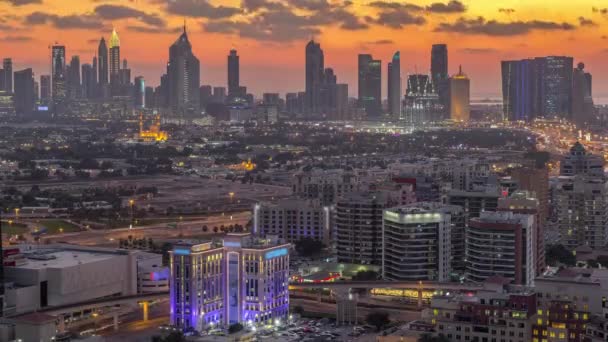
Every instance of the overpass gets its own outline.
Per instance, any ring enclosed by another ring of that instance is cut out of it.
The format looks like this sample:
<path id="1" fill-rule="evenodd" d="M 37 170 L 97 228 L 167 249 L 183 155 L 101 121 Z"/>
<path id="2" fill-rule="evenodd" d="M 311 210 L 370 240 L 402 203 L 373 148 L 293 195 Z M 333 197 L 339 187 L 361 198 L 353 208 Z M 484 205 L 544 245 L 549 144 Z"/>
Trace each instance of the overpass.
<path id="1" fill-rule="evenodd" d="M 36 311 L 38 312 L 60 317 L 58 329 L 60 333 L 65 331 L 65 318 L 75 312 L 81 312 L 87 310 L 92 310 L 119 305 L 134 304 L 141 304 L 142 308 L 144 322 L 148 320 L 148 310 L 149 302 L 157 300 L 167 299 L 169 295 L 168 291 L 163 292 L 142 294 L 114 297 L 109 297 L 68 304 L 56 306 L 50 306 Z M 112 312 L 113 320 L 114 330 L 118 330 L 118 312 Z"/>
<path id="2" fill-rule="evenodd" d="M 289 285 L 290 289 L 318 289 L 322 288 L 333 289 L 339 289 L 362 288 L 366 289 L 377 288 L 406 289 L 416 289 L 421 291 L 430 290 L 472 291 L 482 290 L 482 285 L 474 283 L 461 283 L 439 282 L 417 281 L 389 281 L 379 280 L 377 281 L 344 281 L 309 283 L 311 282 L 302 283 L 290 282 Z"/>

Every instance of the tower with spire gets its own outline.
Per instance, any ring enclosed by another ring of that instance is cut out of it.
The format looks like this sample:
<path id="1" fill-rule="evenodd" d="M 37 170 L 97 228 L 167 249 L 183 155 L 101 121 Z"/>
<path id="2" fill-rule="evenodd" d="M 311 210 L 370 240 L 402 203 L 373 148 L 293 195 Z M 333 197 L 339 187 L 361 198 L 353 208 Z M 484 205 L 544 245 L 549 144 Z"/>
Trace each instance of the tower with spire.
<path id="1" fill-rule="evenodd" d="M 174 113 L 180 115 L 187 113 L 192 113 L 199 108 L 200 98 L 199 99 L 200 76 L 200 64 L 198 58 L 193 54 L 191 44 L 188 38 L 186 25 L 184 21 L 183 31 L 179 38 L 169 47 L 169 60 L 167 64 L 168 96 L 169 104 Z"/>
<path id="2" fill-rule="evenodd" d="M 117 33 L 115 29 L 113 29 L 109 43 L 109 73 L 111 90 L 114 95 L 119 87 L 120 79 L 119 75 L 120 65 L 121 60 L 120 57 L 120 40 Z"/>

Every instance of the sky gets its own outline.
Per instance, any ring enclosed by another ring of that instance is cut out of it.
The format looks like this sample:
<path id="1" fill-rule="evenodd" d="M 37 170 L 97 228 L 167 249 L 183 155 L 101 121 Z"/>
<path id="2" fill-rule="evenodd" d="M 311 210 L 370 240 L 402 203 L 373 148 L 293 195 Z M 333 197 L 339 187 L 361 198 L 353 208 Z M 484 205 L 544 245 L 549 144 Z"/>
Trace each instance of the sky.
<path id="1" fill-rule="evenodd" d="M 349 94 L 355 96 L 357 92 L 357 54 L 370 53 L 383 63 L 383 87 L 386 88 L 386 66 L 395 51 L 401 51 L 402 79 L 411 73 L 428 73 L 430 66 L 430 50 L 433 43 L 448 43 L 450 73 L 457 73 L 460 64 L 470 79 L 473 97 L 499 96 L 500 92 L 500 61 L 547 55 L 566 55 L 575 57 L 575 63 L 584 62 L 587 70 L 593 74 L 594 98 L 608 97 L 608 2 L 604 0 L 422 0 L 399 1 L 379 0 L 363 1 L 359 0 L 0 0 L 0 58 L 12 57 L 15 70 L 32 67 L 37 76 L 49 73 L 50 61 L 49 46 L 56 42 L 66 46 L 68 62 L 72 55 L 79 55 L 81 63 L 90 62 L 96 52 L 98 41 L 103 35 L 107 41 L 114 27 L 121 39 L 121 57 L 127 59 L 133 76 L 144 75 L 147 85 L 157 85 L 166 65 L 169 46 L 177 39 L 185 22 L 194 52 L 201 62 L 201 84 L 226 86 L 226 56 L 231 48 L 237 49 L 240 56 L 241 83 L 258 97 L 264 92 L 291 92 L 304 90 L 304 45 L 312 38 L 320 43 L 325 55 L 325 65 L 334 69 L 340 83 L 349 83 Z"/>

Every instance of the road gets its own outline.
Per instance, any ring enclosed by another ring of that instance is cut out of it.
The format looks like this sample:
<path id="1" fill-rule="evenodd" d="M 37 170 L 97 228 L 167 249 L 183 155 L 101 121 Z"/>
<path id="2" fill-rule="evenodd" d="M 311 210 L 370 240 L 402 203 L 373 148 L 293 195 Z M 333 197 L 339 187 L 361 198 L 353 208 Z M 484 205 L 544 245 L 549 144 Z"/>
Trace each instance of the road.
<path id="1" fill-rule="evenodd" d="M 391 320 L 405 321 L 408 322 L 413 320 L 420 319 L 421 312 L 416 310 L 409 310 L 406 308 L 401 309 L 389 308 L 369 308 L 358 306 L 357 309 L 357 316 L 359 321 L 363 322 L 368 313 L 380 311 L 389 313 Z M 319 302 L 315 300 L 300 299 L 292 298 L 291 297 L 290 302 L 291 307 L 301 305 L 305 312 L 329 314 L 336 315 L 336 303 L 331 303 Z"/>
<path id="2" fill-rule="evenodd" d="M 245 226 L 251 217 L 251 213 L 247 211 L 243 212 L 223 215 L 215 215 L 203 219 L 178 223 L 177 228 L 168 228 L 166 223 L 155 224 L 143 227 L 126 228 L 122 228 L 107 230 L 94 230 L 72 233 L 53 235 L 46 235 L 41 237 L 42 243 L 48 242 L 62 242 L 83 245 L 115 245 L 119 239 L 127 239 L 129 235 L 135 238 L 145 238 L 159 239 L 170 238 L 187 237 L 207 235 L 214 235 L 213 227 L 222 225 L 227 226 L 237 224 Z M 208 231 L 203 233 L 202 229 L 203 224 L 208 227 Z"/>

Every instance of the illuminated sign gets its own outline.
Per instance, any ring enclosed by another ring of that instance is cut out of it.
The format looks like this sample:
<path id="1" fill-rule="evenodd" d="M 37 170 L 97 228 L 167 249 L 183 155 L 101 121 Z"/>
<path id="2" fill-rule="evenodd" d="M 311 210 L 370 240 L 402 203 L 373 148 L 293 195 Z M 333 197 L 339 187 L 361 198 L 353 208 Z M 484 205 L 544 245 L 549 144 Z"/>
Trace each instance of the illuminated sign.
<path id="1" fill-rule="evenodd" d="M 49 109 L 49 107 L 47 106 L 38 106 L 38 111 L 48 111 Z"/>
<path id="2" fill-rule="evenodd" d="M 273 250 L 266 253 L 265 255 L 265 259 L 271 259 L 277 257 L 284 256 L 288 254 L 288 252 L 287 248 L 281 248 L 279 249 Z"/>
<path id="3" fill-rule="evenodd" d="M 241 243 L 236 241 L 224 241 L 224 246 L 227 247 L 234 247 L 238 248 L 241 247 Z"/>
<path id="4" fill-rule="evenodd" d="M 176 255 L 190 255 L 190 250 L 188 249 L 174 249 L 173 252 Z"/>

